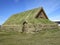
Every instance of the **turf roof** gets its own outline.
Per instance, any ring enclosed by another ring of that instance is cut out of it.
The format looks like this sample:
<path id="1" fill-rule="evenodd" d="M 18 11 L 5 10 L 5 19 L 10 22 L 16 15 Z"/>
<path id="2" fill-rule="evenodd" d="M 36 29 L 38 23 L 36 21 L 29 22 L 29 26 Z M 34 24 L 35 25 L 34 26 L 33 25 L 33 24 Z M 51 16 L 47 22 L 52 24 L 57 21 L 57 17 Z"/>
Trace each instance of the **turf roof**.
<path id="1" fill-rule="evenodd" d="M 2 25 L 13 25 L 20 24 L 24 22 L 26 20 L 29 22 L 33 22 L 33 21 L 37 23 L 38 22 L 40 22 L 43 23 L 41 22 L 45 23 L 46 22 L 45 19 L 40 20 L 42 19 L 34 19 L 34 18 L 38 13 L 41 9 L 42 8 L 36 8 L 31 10 L 30 10 L 19 13 L 12 16 Z M 43 20 L 44 20 L 44 21 L 43 22 Z M 49 20 L 49 22 L 50 22 L 50 21 Z"/>

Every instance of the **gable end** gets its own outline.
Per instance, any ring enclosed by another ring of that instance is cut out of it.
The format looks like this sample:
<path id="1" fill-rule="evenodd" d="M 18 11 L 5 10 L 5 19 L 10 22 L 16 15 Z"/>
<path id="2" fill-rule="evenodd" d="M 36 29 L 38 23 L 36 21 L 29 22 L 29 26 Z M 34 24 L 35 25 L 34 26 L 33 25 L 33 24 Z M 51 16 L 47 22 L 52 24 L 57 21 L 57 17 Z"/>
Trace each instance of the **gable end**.
<path id="1" fill-rule="evenodd" d="M 44 10 L 42 9 L 44 8 L 41 8 L 37 15 L 36 14 L 35 18 L 41 18 L 48 19 L 48 18 Z"/>

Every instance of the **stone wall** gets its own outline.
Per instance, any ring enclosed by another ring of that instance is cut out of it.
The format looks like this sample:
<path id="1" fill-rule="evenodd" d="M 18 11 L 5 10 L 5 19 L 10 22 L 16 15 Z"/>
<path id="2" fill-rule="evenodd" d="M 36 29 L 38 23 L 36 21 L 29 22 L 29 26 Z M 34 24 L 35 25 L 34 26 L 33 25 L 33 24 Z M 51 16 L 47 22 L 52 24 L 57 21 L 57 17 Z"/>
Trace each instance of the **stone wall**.
<path id="1" fill-rule="evenodd" d="M 25 32 L 29 33 L 40 32 L 42 30 L 54 30 L 58 29 L 58 25 L 56 24 L 35 24 L 27 23 L 29 24 L 25 24 L 24 28 Z"/>
<path id="2" fill-rule="evenodd" d="M 40 32 L 42 30 L 54 30 L 58 29 L 58 25 L 56 24 L 34 24 L 28 23 L 24 25 L 8 25 L 0 26 L 0 31 L 7 31 L 7 32 L 11 31 L 24 32 L 29 33 Z"/>
<path id="3" fill-rule="evenodd" d="M 4 26 L 0 26 L 0 31 L 5 31 L 9 32 L 10 31 L 14 31 L 21 32 L 22 28 L 22 25 L 2 25 Z"/>

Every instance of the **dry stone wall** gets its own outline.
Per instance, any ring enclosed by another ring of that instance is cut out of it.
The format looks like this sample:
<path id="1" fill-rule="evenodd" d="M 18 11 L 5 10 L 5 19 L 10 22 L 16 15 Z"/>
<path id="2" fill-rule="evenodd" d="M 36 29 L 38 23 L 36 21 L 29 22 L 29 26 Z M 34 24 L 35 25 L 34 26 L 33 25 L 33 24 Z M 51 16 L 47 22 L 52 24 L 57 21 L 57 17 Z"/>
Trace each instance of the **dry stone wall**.
<path id="1" fill-rule="evenodd" d="M 24 29 L 24 32 L 28 33 L 32 33 L 39 32 L 42 30 L 54 30 L 58 29 L 58 25 L 56 24 L 34 24 L 28 23 L 24 25 L 4 25 L 0 26 L 0 31 L 8 31 L 6 32 L 12 31 L 23 32 L 22 30 Z M 23 29 L 23 27 L 24 27 L 24 28 Z"/>
<path id="2" fill-rule="evenodd" d="M 34 24 L 28 23 L 27 25 L 26 23 L 24 29 L 26 33 L 30 33 L 39 32 L 42 30 L 54 30 L 58 29 L 58 25 L 56 24 Z"/>
<path id="3" fill-rule="evenodd" d="M 5 31 L 9 32 L 10 31 L 14 31 L 21 32 L 22 28 L 22 25 L 2 25 L 4 26 L 0 26 L 0 31 Z"/>

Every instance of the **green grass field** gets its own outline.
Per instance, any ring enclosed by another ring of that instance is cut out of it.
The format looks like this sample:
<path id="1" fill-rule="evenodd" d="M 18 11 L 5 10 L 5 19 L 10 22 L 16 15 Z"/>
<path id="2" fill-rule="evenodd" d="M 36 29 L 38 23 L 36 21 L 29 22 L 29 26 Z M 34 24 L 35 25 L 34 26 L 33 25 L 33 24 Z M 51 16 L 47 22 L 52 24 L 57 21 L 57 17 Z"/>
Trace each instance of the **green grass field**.
<path id="1" fill-rule="evenodd" d="M 44 30 L 39 33 L 33 34 L 28 34 L 15 32 L 0 32 L 0 45 L 60 45 L 60 30 Z"/>

